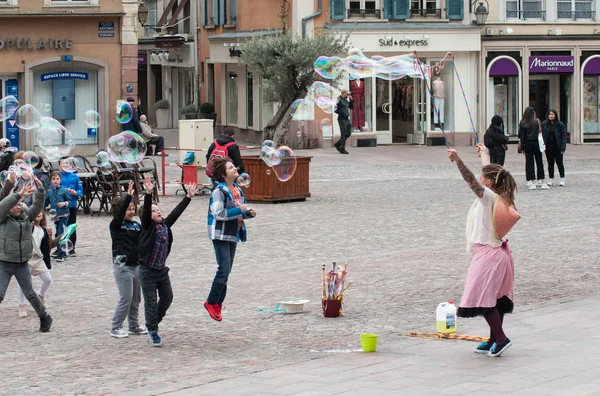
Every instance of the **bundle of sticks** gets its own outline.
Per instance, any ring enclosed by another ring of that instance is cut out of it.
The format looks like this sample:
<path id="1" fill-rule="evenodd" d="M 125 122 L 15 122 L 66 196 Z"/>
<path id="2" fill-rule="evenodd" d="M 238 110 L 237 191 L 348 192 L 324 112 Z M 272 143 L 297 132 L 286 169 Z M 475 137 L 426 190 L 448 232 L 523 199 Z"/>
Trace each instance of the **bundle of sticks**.
<path id="1" fill-rule="evenodd" d="M 343 298 L 345 290 L 352 285 L 352 281 L 350 281 L 346 284 L 347 267 L 348 263 L 344 263 L 343 267 L 336 265 L 336 262 L 333 262 L 332 269 L 327 273 L 325 264 L 322 265 L 323 300 L 340 300 Z"/>

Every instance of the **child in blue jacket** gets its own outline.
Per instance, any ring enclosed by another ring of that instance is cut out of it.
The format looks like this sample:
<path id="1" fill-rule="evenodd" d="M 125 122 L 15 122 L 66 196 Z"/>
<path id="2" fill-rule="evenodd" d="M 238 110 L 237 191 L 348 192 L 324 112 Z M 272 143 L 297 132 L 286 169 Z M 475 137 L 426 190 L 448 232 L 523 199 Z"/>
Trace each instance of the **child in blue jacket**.
<path id="1" fill-rule="evenodd" d="M 70 160 L 66 158 L 62 158 L 59 163 L 61 178 L 62 176 L 61 186 L 66 188 L 72 198 L 69 207 L 69 216 L 67 224 L 68 226 L 77 222 L 77 212 L 78 200 L 83 194 L 83 188 L 82 183 L 78 175 L 64 170 L 70 166 Z M 77 236 L 75 231 L 70 237 L 73 247 L 72 251 L 71 251 L 69 256 L 76 257 L 76 249 L 75 251 Z"/>
<path id="2" fill-rule="evenodd" d="M 69 207 L 72 200 L 71 195 L 67 190 L 67 189 L 61 186 L 62 180 L 60 172 L 53 172 L 50 177 L 51 181 L 51 187 L 48 189 L 45 201 L 45 208 L 49 207 L 57 212 L 54 219 L 56 230 L 56 235 L 60 235 L 66 232 L 69 216 Z M 54 257 L 58 262 L 63 262 L 67 253 L 58 248 Z"/>

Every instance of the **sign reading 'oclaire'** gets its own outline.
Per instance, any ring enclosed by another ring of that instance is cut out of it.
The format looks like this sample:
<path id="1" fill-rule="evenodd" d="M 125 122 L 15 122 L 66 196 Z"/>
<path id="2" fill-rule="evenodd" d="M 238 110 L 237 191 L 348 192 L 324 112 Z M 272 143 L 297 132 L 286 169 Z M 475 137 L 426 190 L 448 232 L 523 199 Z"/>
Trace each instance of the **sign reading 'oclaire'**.
<path id="1" fill-rule="evenodd" d="M 46 39 L 42 38 L 35 42 L 31 39 L 19 38 L 0 38 L 0 50 L 11 50 L 9 49 L 25 50 L 58 49 L 72 49 L 72 38 L 67 38 L 62 39 L 58 38 L 52 38 Z"/>

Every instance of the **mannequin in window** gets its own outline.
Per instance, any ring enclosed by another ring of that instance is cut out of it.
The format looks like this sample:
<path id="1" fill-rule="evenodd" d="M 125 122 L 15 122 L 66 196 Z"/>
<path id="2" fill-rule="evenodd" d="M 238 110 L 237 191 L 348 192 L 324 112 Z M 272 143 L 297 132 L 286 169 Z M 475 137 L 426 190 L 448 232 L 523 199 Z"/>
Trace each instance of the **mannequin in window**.
<path id="1" fill-rule="evenodd" d="M 352 127 L 361 130 L 365 125 L 365 99 L 364 101 L 365 84 L 364 80 L 359 79 L 351 80 L 350 86 L 351 94 L 353 99 L 352 122 Z"/>
<path id="2" fill-rule="evenodd" d="M 445 90 L 445 86 L 443 81 L 438 74 L 432 83 L 433 89 L 434 104 L 436 109 L 433 114 L 435 126 L 439 128 L 443 128 L 444 120 L 444 112 Z M 438 110 L 439 112 L 439 119 L 438 116 Z"/>

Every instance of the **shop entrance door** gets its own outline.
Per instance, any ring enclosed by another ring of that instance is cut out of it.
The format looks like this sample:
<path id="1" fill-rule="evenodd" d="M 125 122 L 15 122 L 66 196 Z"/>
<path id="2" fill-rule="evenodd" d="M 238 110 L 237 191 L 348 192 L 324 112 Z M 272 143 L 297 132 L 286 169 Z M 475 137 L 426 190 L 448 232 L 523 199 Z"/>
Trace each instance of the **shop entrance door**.
<path id="1" fill-rule="evenodd" d="M 426 140 L 426 135 L 428 122 L 427 117 L 429 112 L 428 109 L 428 98 L 425 89 L 425 85 L 423 80 L 419 78 L 414 78 L 414 102 L 415 114 L 413 127 L 414 131 L 413 144 L 425 144 Z"/>
<path id="2" fill-rule="evenodd" d="M 376 105 L 375 124 L 377 135 L 377 144 L 392 144 L 391 121 L 392 104 L 391 101 L 391 82 L 387 80 L 376 78 L 376 88 L 373 93 L 373 101 Z"/>
<path id="3" fill-rule="evenodd" d="M 16 76 L 4 75 L 0 75 L 0 99 L 10 95 L 18 96 L 18 89 L 15 83 L 16 81 Z M 0 122 L 0 138 L 11 138 L 8 136 L 7 126 L 8 120 L 3 120 L 5 121 Z M 11 128 L 14 130 L 10 133 L 14 133 L 15 128 L 18 132 L 18 127 L 14 126 L 14 116 L 13 119 L 13 124 Z M 1 119 L 3 119 L 6 114 L 1 114 Z"/>
<path id="4" fill-rule="evenodd" d="M 551 85 L 550 83 L 551 79 L 542 77 L 535 77 L 531 76 L 529 86 L 529 106 L 533 107 L 536 112 L 537 117 L 542 121 L 546 119 L 546 116 L 551 107 L 551 94 L 550 89 Z"/>
<path id="5" fill-rule="evenodd" d="M 391 108 L 392 122 L 392 139 L 393 143 L 413 143 L 409 140 L 414 130 L 415 113 L 416 111 L 415 102 L 415 90 L 414 79 L 407 77 L 392 82 L 392 90 L 391 94 L 392 102 Z"/>

